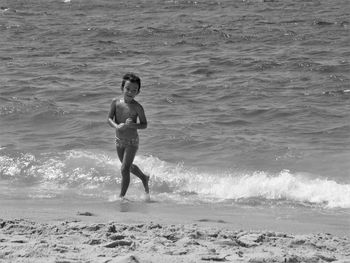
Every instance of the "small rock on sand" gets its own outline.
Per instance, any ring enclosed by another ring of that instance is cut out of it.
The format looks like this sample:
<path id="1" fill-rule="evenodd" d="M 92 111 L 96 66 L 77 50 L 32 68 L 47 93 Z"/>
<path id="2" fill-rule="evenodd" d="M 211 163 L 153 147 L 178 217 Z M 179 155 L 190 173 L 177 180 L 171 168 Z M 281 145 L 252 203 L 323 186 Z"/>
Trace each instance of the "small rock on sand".
<path id="1" fill-rule="evenodd" d="M 84 216 L 93 216 L 94 214 L 90 212 L 77 212 L 77 215 Z"/>
<path id="2" fill-rule="evenodd" d="M 132 241 L 122 240 L 116 240 L 118 241 L 114 241 L 104 246 L 107 248 L 113 248 L 119 246 L 130 246 L 134 243 Z"/>

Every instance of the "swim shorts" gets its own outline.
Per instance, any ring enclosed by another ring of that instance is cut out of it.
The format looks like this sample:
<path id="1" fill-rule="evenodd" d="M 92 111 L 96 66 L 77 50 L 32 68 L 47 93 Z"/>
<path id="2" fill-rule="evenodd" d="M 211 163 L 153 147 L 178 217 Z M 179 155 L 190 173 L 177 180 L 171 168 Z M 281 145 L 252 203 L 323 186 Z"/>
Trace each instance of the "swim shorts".
<path id="1" fill-rule="evenodd" d="M 138 147 L 139 143 L 139 139 L 138 137 L 136 138 L 127 139 L 123 138 L 123 139 L 116 137 L 115 142 L 117 146 L 122 147 Z"/>

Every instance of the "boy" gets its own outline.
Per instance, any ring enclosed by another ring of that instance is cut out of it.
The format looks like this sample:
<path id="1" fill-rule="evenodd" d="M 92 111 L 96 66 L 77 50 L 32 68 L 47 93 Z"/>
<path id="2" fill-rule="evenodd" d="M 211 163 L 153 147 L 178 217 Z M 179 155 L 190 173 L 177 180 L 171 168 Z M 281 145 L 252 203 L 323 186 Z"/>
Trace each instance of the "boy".
<path id="1" fill-rule="evenodd" d="M 140 178 L 143 184 L 146 194 L 146 201 L 149 201 L 149 176 L 145 175 L 133 162 L 137 151 L 138 150 L 139 140 L 137 129 L 147 129 L 147 120 L 142 105 L 137 102 L 134 98 L 139 94 L 141 86 L 141 81 L 139 77 L 132 73 L 128 73 L 123 76 L 121 87 L 122 93 L 122 99 L 113 99 L 108 117 L 108 122 L 111 127 L 115 128 L 116 132 L 116 148 L 118 156 L 122 164 L 121 169 L 121 173 L 122 177 L 120 197 L 122 201 L 126 201 L 125 196 L 129 186 L 130 180 L 130 172 Z M 140 122 L 136 122 L 138 118 Z"/>

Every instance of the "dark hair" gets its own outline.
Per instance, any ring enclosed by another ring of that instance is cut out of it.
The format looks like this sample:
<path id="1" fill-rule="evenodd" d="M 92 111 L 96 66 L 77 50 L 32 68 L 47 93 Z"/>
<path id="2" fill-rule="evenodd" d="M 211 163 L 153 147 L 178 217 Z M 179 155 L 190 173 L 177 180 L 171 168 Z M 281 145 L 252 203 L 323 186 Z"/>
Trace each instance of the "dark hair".
<path id="1" fill-rule="evenodd" d="M 125 89 L 124 88 L 126 81 L 128 81 L 132 83 L 137 83 L 138 85 L 138 92 L 140 91 L 141 85 L 141 80 L 136 74 L 132 73 L 128 73 L 124 75 L 123 78 L 121 86 L 121 89 Z"/>

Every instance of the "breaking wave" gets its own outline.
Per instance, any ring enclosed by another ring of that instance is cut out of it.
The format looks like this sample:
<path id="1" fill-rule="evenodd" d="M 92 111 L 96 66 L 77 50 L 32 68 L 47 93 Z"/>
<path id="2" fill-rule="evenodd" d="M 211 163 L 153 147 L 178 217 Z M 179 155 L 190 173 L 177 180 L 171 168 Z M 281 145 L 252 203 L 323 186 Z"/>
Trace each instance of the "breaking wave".
<path id="1" fill-rule="evenodd" d="M 161 200 L 168 200 L 178 202 L 221 202 L 225 203 L 234 202 L 248 202 L 252 200 L 256 203 L 264 204 L 274 202 L 283 202 L 299 204 L 317 205 L 328 208 L 350 208 L 350 184 L 341 184 L 333 180 L 311 177 L 306 174 L 299 173 L 292 173 L 286 169 L 276 174 L 271 174 L 263 171 L 247 172 L 230 171 L 214 173 L 201 172 L 197 169 L 185 167 L 181 164 L 171 164 L 153 156 L 138 156 L 135 161 L 145 172 L 151 176 L 150 187 L 154 198 Z M 55 198 L 68 193 L 72 194 L 107 199 L 120 188 L 120 164 L 115 155 L 111 156 L 105 153 L 95 153 L 87 151 L 72 150 L 53 154 L 42 154 L 38 156 L 28 153 L 16 153 L 0 155 L 0 187 L 4 188 L 1 194 L 10 197 L 19 193 L 26 193 L 25 197 L 34 198 Z M 131 195 L 142 190 L 141 182 L 134 176 L 132 183 L 137 186 L 131 186 L 129 191 Z"/>

